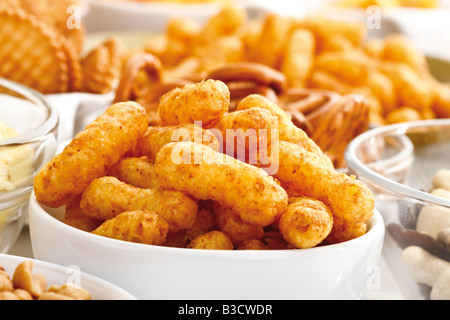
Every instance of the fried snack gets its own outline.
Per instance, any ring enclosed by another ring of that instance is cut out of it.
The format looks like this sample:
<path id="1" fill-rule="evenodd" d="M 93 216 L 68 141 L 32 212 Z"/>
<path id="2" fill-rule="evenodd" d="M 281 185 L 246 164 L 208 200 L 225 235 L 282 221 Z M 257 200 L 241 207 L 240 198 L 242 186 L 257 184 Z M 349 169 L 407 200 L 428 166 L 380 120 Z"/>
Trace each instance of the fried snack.
<path id="1" fill-rule="evenodd" d="M 280 70 L 286 77 L 288 87 L 305 87 L 310 74 L 314 66 L 315 50 L 315 39 L 313 35 L 309 30 L 303 29 L 298 29 L 293 31 L 288 40 L 282 56 Z"/>
<path id="2" fill-rule="evenodd" d="M 443 118 L 450 118 L 450 84 L 436 84 L 434 92 L 435 92 L 435 100 L 431 108 L 438 117 Z"/>
<path id="3" fill-rule="evenodd" d="M 387 114 L 385 118 L 386 124 L 391 124 L 409 121 L 414 121 L 421 120 L 421 114 L 415 109 L 408 107 L 403 107 L 399 108 L 396 108 Z"/>
<path id="4" fill-rule="evenodd" d="M 184 16 L 175 16 L 169 18 L 166 29 L 166 33 L 168 37 L 172 40 L 177 40 L 184 43 L 188 45 L 192 45 L 196 38 L 199 34 L 202 28 L 198 22 L 194 19 L 190 17 Z"/>
<path id="5" fill-rule="evenodd" d="M 153 163 L 159 150 L 165 145 L 171 142 L 189 141 L 203 144 L 218 151 L 222 147 L 221 143 L 211 131 L 207 129 L 205 129 L 195 124 L 187 123 L 181 125 L 158 127 L 149 127 L 145 135 L 140 139 L 138 141 L 134 149 L 130 153 L 131 156 L 138 157 L 146 156 Z"/>
<path id="6" fill-rule="evenodd" d="M 384 40 L 384 44 L 383 49 L 381 55 L 381 59 L 387 61 L 397 62 L 406 64 L 419 74 L 423 76 L 429 76 L 429 72 L 428 69 L 425 55 L 414 47 L 411 42 L 404 35 L 398 34 L 388 35 Z"/>
<path id="7" fill-rule="evenodd" d="M 230 5 L 226 5 L 216 14 L 210 17 L 206 22 L 199 33 L 198 37 L 203 43 L 212 42 L 216 41 L 219 38 L 230 35 L 234 33 L 243 25 L 246 20 L 247 16 L 246 9 L 239 7 Z"/>
<path id="8" fill-rule="evenodd" d="M 230 63 L 238 63 L 244 59 L 244 51 L 245 49 L 241 40 L 236 36 L 228 36 L 216 39 L 214 42 L 208 42 L 194 48 L 192 55 L 201 61 L 199 68 L 200 73 L 207 73 L 220 66 Z"/>
<path id="9" fill-rule="evenodd" d="M 278 68 L 281 62 L 282 54 L 289 36 L 292 26 L 292 20 L 287 17 L 271 13 L 270 12 L 264 20 L 263 26 L 257 42 L 258 44 L 256 52 L 252 52 L 251 55 L 252 60 L 266 65 L 273 68 Z"/>
<path id="10" fill-rule="evenodd" d="M 363 85 L 371 72 L 374 70 L 375 66 L 366 54 L 361 50 L 345 50 L 347 51 L 331 52 L 325 52 L 315 58 L 315 69 L 327 72 L 352 85 Z"/>
<path id="11" fill-rule="evenodd" d="M 84 300 L 91 300 L 92 298 L 91 294 L 85 289 L 79 286 L 72 283 L 66 283 L 61 286 L 55 285 L 48 288 L 47 292 L 46 292 L 39 297 L 39 300 L 54 300 L 55 296 L 58 296 L 59 299 Z M 55 295 L 52 297 L 46 295 L 50 293 Z"/>
<path id="12" fill-rule="evenodd" d="M 35 298 L 40 296 L 45 290 L 47 286 L 47 282 L 43 274 L 33 274 L 32 270 L 34 266 L 34 262 L 31 260 L 25 260 L 17 266 L 13 275 L 12 279 L 14 287 L 18 289 L 22 289 L 28 292 Z"/>
<path id="13" fill-rule="evenodd" d="M 194 223 L 198 209 L 197 202 L 183 193 L 177 191 L 150 189 L 143 189 L 131 186 L 113 177 L 105 176 L 95 180 L 87 187 L 82 196 L 80 205 L 84 213 L 89 217 L 100 220 L 106 220 L 111 219 L 124 212 L 135 211 L 143 211 L 154 212 L 168 223 L 170 233 L 175 233 L 181 230 L 190 228 Z"/>
<path id="14" fill-rule="evenodd" d="M 212 211 L 205 209 L 199 209 L 194 224 L 191 228 L 184 230 L 174 234 L 168 234 L 166 242 L 164 244 L 165 246 L 174 247 L 186 248 L 189 243 L 194 239 L 199 236 L 206 233 L 217 229 L 216 219 L 214 214 Z"/>
<path id="15" fill-rule="evenodd" d="M 122 212 L 113 218 L 106 221 L 91 233 L 115 239 L 138 243 L 156 245 L 161 245 L 165 242 L 169 227 L 168 223 L 155 212 L 143 211 L 133 211 L 129 212 Z"/>
<path id="16" fill-rule="evenodd" d="M 148 189 L 159 189 L 156 179 L 154 169 L 154 164 L 146 157 L 131 157 L 129 158 L 125 158 L 120 161 L 113 167 L 112 167 L 108 173 L 108 175 L 113 176 L 125 183 L 139 188 Z"/>
<path id="17" fill-rule="evenodd" d="M 313 15 L 298 22 L 299 26 L 303 28 L 306 28 L 312 32 L 316 39 L 316 52 L 321 53 L 328 50 L 330 45 L 336 37 L 340 37 L 342 39 L 346 39 L 352 47 L 356 48 L 362 45 L 367 32 L 366 26 L 356 21 L 342 20 L 335 20 L 327 18 L 324 16 L 315 16 Z"/>
<path id="18" fill-rule="evenodd" d="M 109 92 L 113 89 L 114 81 L 119 79 L 122 66 L 121 58 L 122 42 L 117 38 L 110 38 L 90 52 L 83 58 L 82 63 L 84 86 L 84 90 L 91 93 L 95 93 L 104 94 Z"/>
<path id="19" fill-rule="evenodd" d="M 194 239 L 189 243 L 188 248 L 195 249 L 223 250 L 233 250 L 234 247 L 230 238 L 224 233 L 220 231 L 214 230 L 199 236 Z"/>
<path id="20" fill-rule="evenodd" d="M 278 95 L 283 95 L 284 91 L 292 88 L 327 89 L 343 95 L 352 94 L 362 94 L 368 102 L 370 122 L 376 124 L 383 125 L 388 114 L 396 108 L 411 107 L 418 110 L 422 119 L 437 118 L 442 113 L 436 87 L 439 82 L 434 79 L 426 63 L 425 55 L 414 47 L 406 37 L 394 34 L 381 39 L 366 40 L 367 27 L 358 21 L 345 21 L 324 16 L 311 16 L 299 19 L 270 14 L 256 19 L 247 19 L 237 13 L 233 19 L 233 9 L 227 8 L 210 18 L 220 23 L 207 23 L 202 26 L 180 19 L 173 19 L 165 32 L 149 42 L 144 50 L 155 55 L 162 61 L 165 68 L 163 78 L 172 82 L 175 79 L 197 82 L 202 79 L 220 79 L 217 75 L 208 76 L 219 68 L 228 78 L 233 71 L 228 69 L 230 62 L 240 65 L 251 64 L 262 64 L 268 68 L 273 68 L 285 77 L 285 88 L 281 91 L 276 89 L 271 85 L 265 85 L 253 79 L 245 79 L 254 74 L 245 69 L 241 70 L 243 78 L 230 81 L 223 80 L 229 87 L 231 99 L 228 111 L 234 111 L 238 101 L 248 94 L 260 94 L 277 104 Z M 384 63 L 403 64 L 411 69 L 407 72 L 401 71 L 400 76 L 386 73 Z M 181 30 L 183 24 L 187 26 L 186 33 Z M 185 70 L 188 65 L 187 71 L 180 74 L 177 69 Z M 205 33 L 214 35 L 212 41 Z M 231 25 L 223 25 L 227 18 Z M 154 105 L 158 102 L 153 99 L 150 104 Z M 327 132 L 328 137 L 333 135 Z"/>
<path id="21" fill-rule="evenodd" d="M 262 239 L 264 232 L 263 227 L 258 225 L 252 224 L 244 221 L 240 218 L 239 214 L 235 212 L 232 208 L 220 205 L 215 203 L 214 207 L 214 211 L 216 218 L 216 220 L 219 230 L 223 232 L 228 235 L 232 242 L 235 247 L 239 246 L 243 242 L 247 240 L 256 239 Z"/>
<path id="22" fill-rule="evenodd" d="M 34 190 L 37 200 L 41 203 L 51 207 L 58 207 L 66 204 L 75 196 L 82 193 L 92 180 L 105 175 L 107 171 L 119 161 L 124 154 L 134 146 L 139 138 L 145 134 L 148 126 L 148 118 L 143 107 L 133 102 L 113 104 L 101 115 L 81 132 L 64 148 L 63 152 L 57 155 L 39 171 L 34 180 Z"/>
<path id="23" fill-rule="evenodd" d="M 0 52 L 0 76 L 23 84 L 32 88 L 44 94 L 49 93 L 66 92 L 69 85 L 67 58 L 64 49 L 62 41 L 59 37 L 42 22 L 38 20 L 32 15 L 27 15 L 22 11 L 14 11 L 9 8 L 0 9 L 0 19 L 1 23 L 0 34 L 0 41 L 2 44 L 2 49 Z"/>
<path id="24" fill-rule="evenodd" d="M 221 136 L 223 140 L 223 149 L 225 153 L 244 162 L 252 164 L 256 164 L 260 159 L 260 154 L 268 155 L 268 151 L 272 142 L 272 137 L 278 128 L 278 119 L 271 111 L 258 107 L 254 107 L 229 113 L 222 116 L 214 126 L 221 132 Z M 278 141 L 278 135 L 276 135 L 274 140 Z"/>
<path id="25" fill-rule="evenodd" d="M 397 94 L 393 83 L 391 79 L 383 73 L 379 71 L 375 71 L 370 73 L 367 79 L 367 84 L 370 89 L 374 95 L 378 98 L 382 106 L 382 111 L 381 109 L 380 115 L 385 116 L 397 107 Z"/>
<path id="26" fill-rule="evenodd" d="M 273 230 L 265 232 L 262 240 L 263 244 L 270 250 L 279 250 L 292 249 L 296 248 L 294 247 L 285 240 L 279 230 Z"/>
<path id="27" fill-rule="evenodd" d="M 314 247 L 322 242 L 329 234 L 333 226 L 333 215 L 328 207 L 322 202 L 314 199 L 303 197 L 291 197 L 287 209 L 280 218 L 279 223 L 279 228 L 284 239 L 297 248 L 305 249 Z"/>
<path id="28" fill-rule="evenodd" d="M 338 218 L 334 219 L 333 227 L 330 233 L 324 241 L 325 244 L 332 244 L 339 243 L 357 238 L 363 235 L 367 232 L 367 226 L 365 222 L 352 223 L 348 223 Z"/>
<path id="29" fill-rule="evenodd" d="M 316 154 L 323 158 L 325 163 L 327 163 L 331 166 L 333 166 L 330 160 L 322 151 L 312 139 L 311 140 L 304 131 L 293 124 L 291 119 L 285 111 L 275 104 L 260 95 L 253 94 L 246 97 L 238 104 L 237 110 L 245 110 L 254 107 L 262 108 L 271 111 L 278 119 L 279 140 L 286 141 L 301 145 L 307 150 Z"/>
<path id="30" fill-rule="evenodd" d="M 420 111 L 430 108 L 433 102 L 433 93 L 430 86 L 430 83 L 413 70 L 410 66 L 402 62 L 384 62 L 380 67 L 380 71 L 387 75 L 392 80 L 395 90 L 398 95 L 398 102 L 399 106 L 405 106 L 413 108 Z"/>
<path id="31" fill-rule="evenodd" d="M 285 210 L 288 200 L 286 192 L 263 170 L 252 165 L 244 163 L 225 154 L 219 153 L 206 146 L 190 142 L 169 143 L 159 151 L 155 161 L 155 169 L 158 182 L 161 187 L 184 192 L 199 200 L 213 200 L 222 205 L 232 207 L 244 221 L 262 226 L 266 226 L 274 222 L 277 217 Z"/>
<path id="32" fill-rule="evenodd" d="M 207 128 L 217 121 L 219 117 L 225 113 L 228 109 L 230 101 L 230 93 L 228 88 L 223 82 L 214 80 L 207 80 L 191 85 L 187 85 L 182 88 L 178 88 L 173 90 L 161 97 L 158 113 L 161 120 L 161 124 L 165 126 L 170 125 L 177 125 L 187 123 L 194 123 L 194 121 L 200 121 L 203 127 Z"/>
<path id="33" fill-rule="evenodd" d="M 274 177 L 278 179 L 290 189 L 295 191 L 304 196 L 313 198 L 324 202 L 335 216 L 349 223 L 355 223 L 367 221 L 372 217 L 374 210 L 374 197 L 370 190 L 361 182 L 354 177 L 349 176 L 323 164 L 318 156 L 306 150 L 300 146 L 287 142 L 279 141 L 279 168 Z"/>
<path id="34" fill-rule="evenodd" d="M 247 240 L 240 243 L 238 247 L 236 247 L 236 250 L 269 250 L 269 248 L 260 240 L 254 239 L 250 239 L 252 240 Z"/>
<path id="35" fill-rule="evenodd" d="M 98 228 L 102 224 L 103 220 L 94 219 L 87 216 L 83 212 L 80 207 L 81 194 L 73 199 L 66 205 L 65 210 L 65 214 L 63 222 L 71 226 L 84 231 L 90 232 Z"/>

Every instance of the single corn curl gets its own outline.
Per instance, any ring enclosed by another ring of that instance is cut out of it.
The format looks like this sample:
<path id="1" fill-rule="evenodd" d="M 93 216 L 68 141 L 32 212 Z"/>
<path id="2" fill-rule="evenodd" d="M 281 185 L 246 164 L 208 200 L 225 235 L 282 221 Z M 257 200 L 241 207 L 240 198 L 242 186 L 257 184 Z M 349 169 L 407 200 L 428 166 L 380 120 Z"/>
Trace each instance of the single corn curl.
<path id="1" fill-rule="evenodd" d="M 133 211 L 129 212 L 124 212 L 111 219 L 106 221 L 91 233 L 103 236 L 120 240 L 138 243 L 154 245 L 161 245 L 165 242 L 169 228 L 168 223 L 157 214 L 155 212 L 141 211 Z"/>
<path id="2" fill-rule="evenodd" d="M 280 141 L 279 146 L 279 167 L 278 171 L 274 176 L 282 182 L 287 188 L 307 197 L 317 199 L 328 205 L 334 215 L 349 223 L 355 223 L 367 221 L 372 217 L 374 210 L 374 197 L 370 190 L 360 181 L 353 177 L 347 175 L 325 165 L 317 155 L 307 151 L 300 146 L 288 142 Z"/>
<path id="3" fill-rule="evenodd" d="M 198 208 L 197 202 L 193 199 L 181 192 L 167 190 L 145 189 L 134 187 L 123 182 L 114 177 L 106 176 L 95 180 L 88 186 L 82 196 L 80 204 L 81 208 L 86 215 L 94 219 L 105 220 L 111 219 L 124 212 L 141 210 L 144 211 L 155 212 L 169 224 L 169 232 L 174 233 L 184 229 L 190 228 L 194 223 Z"/>
<path id="4" fill-rule="evenodd" d="M 274 222 L 277 217 L 285 210 L 288 200 L 287 193 L 262 169 L 240 161 L 225 154 L 220 153 L 206 146 L 190 142 L 169 143 L 161 149 L 156 158 L 155 163 L 156 176 L 159 184 L 162 188 L 180 191 L 200 200 L 213 200 L 223 205 L 233 208 L 244 221 L 262 226 L 266 226 Z"/>
<path id="5" fill-rule="evenodd" d="M 110 168 L 118 162 L 125 153 L 133 147 L 138 139 L 146 133 L 149 120 L 144 108 L 135 102 L 113 104 L 101 115 L 81 132 L 64 148 L 63 152 L 57 155 L 40 170 L 34 180 L 34 190 L 37 200 L 41 203 L 50 207 L 59 207 L 65 205 L 74 197 L 82 193 L 92 180 L 104 176 Z"/>

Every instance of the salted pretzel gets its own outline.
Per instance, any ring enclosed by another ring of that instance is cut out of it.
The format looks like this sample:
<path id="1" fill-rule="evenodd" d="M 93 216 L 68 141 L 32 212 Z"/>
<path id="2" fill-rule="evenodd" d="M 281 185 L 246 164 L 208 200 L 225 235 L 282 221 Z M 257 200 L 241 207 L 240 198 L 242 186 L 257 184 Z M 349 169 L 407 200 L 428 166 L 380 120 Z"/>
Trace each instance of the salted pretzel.
<path id="1" fill-rule="evenodd" d="M 162 65 L 159 59 L 151 54 L 146 53 L 133 56 L 127 63 L 124 68 L 123 74 L 118 86 L 114 102 L 135 101 L 144 106 L 150 118 L 150 125 L 157 125 L 159 122 L 159 118 L 157 115 L 157 110 L 159 102 L 159 98 L 164 94 L 178 87 L 181 87 L 191 82 L 189 80 L 179 79 L 166 83 L 162 82 Z M 140 73 L 144 71 L 149 80 L 140 87 L 137 84 Z"/>
<path id="2" fill-rule="evenodd" d="M 344 151 L 349 142 L 355 137 L 367 129 L 369 125 L 369 106 L 365 98 L 361 95 L 354 94 L 344 95 L 325 90 L 296 88 L 294 89 L 288 89 L 283 95 L 279 96 L 279 104 L 285 111 L 291 115 L 293 123 L 305 130 L 308 134 L 331 159 L 336 167 L 342 167 L 344 164 Z"/>
<path id="3" fill-rule="evenodd" d="M 160 82 L 161 79 L 162 65 L 159 59 L 153 55 L 149 54 L 137 54 L 130 59 L 125 65 L 122 76 L 117 89 L 114 103 L 130 100 L 135 100 L 140 96 L 139 90 L 136 85 L 137 78 L 141 71 L 145 71 L 146 73 L 153 82 Z"/>
<path id="4" fill-rule="evenodd" d="M 237 104 L 241 99 L 251 94 L 258 94 L 263 96 L 274 103 L 278 103 L 278 94 L 282 93 L 285 90 L 287 81 L 285 76 L 280 72 L 263 64 L 251 62 L 238 62 L 224 65 L 210 72 L 208 76 L 209 79 L 220 80 L 227 84 L 230 90 L 230 96 L 231 100 L 230 105 L 230 111 L 234 111 Z"/>
<path id="5" fill-rule="evenodd" d="M 282 92 L 286 87 L 286 77 L 280 72 L 263 64 L 250 62 L 237 62 L 228 64 L 209 73 L 209 78 L 222 81 L 225 83 L 236 81 L 247 81 L 259 83 L 260 85 L 264 85 L 273 89 L 278 94 Z"/>

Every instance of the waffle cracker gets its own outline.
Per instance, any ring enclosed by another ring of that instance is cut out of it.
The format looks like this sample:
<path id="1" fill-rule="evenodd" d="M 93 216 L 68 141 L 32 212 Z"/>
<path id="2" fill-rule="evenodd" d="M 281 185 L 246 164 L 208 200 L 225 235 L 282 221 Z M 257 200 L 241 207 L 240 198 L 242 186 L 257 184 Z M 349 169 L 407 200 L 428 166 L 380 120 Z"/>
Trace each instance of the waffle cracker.
<path id="1" fill-rule="evenodd" d="M 23 11 L 0 7 L 0 76 L 23 84 L 32 88 L 44 94 L 49 93 L 64 92 L 68 91 L 69 81 L 67 59 L 62 42 L 60 37 L 49 29 L 44 23 L 39 21 L 32 15 L 27 14 Z"/>
<path id="2" fill-rule="evenodd" d="M 71 26 L 70 22 L 75 19 L 82 18 L 80 17 L 76 17 L 75 13 L 68 9 L 72 6 L 80 6 L 80 0 L 33 0 L 33 5 L 35 9 L 35 15 L 39 20 L 44 22 L 48 27 L 65 38 L 70 46 L 72 46 L 77 54 L 80 54 L 83 48 L 85 33 L 84 28 L 80 21 L 79 26 Z M 28 0 L 19 0 L 22 1 L 30 1 Z"/>

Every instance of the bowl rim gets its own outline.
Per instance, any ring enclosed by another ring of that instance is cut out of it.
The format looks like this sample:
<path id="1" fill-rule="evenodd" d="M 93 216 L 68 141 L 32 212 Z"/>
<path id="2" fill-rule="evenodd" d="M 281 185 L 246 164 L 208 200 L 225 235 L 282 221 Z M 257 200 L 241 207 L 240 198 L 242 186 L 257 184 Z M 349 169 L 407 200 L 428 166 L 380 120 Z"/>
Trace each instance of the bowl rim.
<path id="1" fill-rule="evenodd" d="M 345 157 L 347 166 L 350 170 L 355 172 L 358 177 L 362 177 L 374 183 L 391 191 L 416 200 L 446 207 L 450 207 L 450 200 L 434 195 L 430 193 L 413 188 L 401 183 L 388 178 L 367 167 L 356 155 L 357 148 L 364 142 L 376 136 L 400 136 L 415 129 L 444 126 L 450 128 L 450 119 L 431 119 L 425 120 L 412 121 L 388 125 L 373 128 L 355 137 L 347 146 L 345 152 Z"/>
<path id="2" fill-rule="evenodd" d="M 34 215 L 38 215 L 48 223 L 55 224 L 59 228 L 63 228 L 64 232 L 68 237 L 72 234 L 78 237 L 85 237 L 106 247 L 126 246 L 130 251 L 141 252 L 147 249 L 152 250 L 161 250 L 170 252 L 176 254 L 192 254 L 192 253 L 214 257 L 237 258 L 235 259 L 245 258 L 248 256 L 262 258 L 296 255 L 300 254 L 307 255 L 328 255 L 332 252 L 336 252 L 348 250 L 354 247 L 365 247 L 367 243 L 373 243 L 378 237 L 384 240 L 384 222 L 381 214 L 375 207 L 373 216 L 368 222 L 368 229 L 366 233 L 360 237 L 343 242 L 335 244 L 324 245 L 306 249 L 285 249 L 263 250 L 211 250 L 173 247 L 135 243 L 109 238 L 84 231 L 68 225 L 58 219 L 48 212 L 37 200 L 32 191 L 29 202 L 30 232 L 34 227 Z M 52 210 L 62 209 L 60 208 L 48 208 Z"/>
<path id="3" fill-rule="evenodd" d="M 56 129 L 59 123 L 59 117 L 56 109 L 46 101 L 45 97 L 40 93 L 30 88 L 16 82 L 2 78 L 0 78 L 0 86 L 8 89 L 19 94 L 47 111 L 47 116 L 40 125 L 31 130 L 12 138 L 0 141 L 0 147 L 30 143 L 40 139 L 51 131 Z"/>
<path id="4" fill-rule="evenodd" d="M 39 269 L 39 273 L 47 272 L 59 275 L 62 274 L 66 274 L 67 267 L 62 265 L 37 259 L 13 255 L 4 253 L 0 253 L 0 265 L 4 266 L 5 261 L 10 264 L 13 263 L 17 263 L 16 268 L 21 262 L 31 260 L 34 264 L 33 273 L 36 273 L 35 269 Z M 112 290 L 120 295 L 123 299 L 136 300 L 136 298 L 130 293 L 124 289 L 108 281 L 101 278 L 85 272 L 80 270 L 80 275 L 83 280 L 95 285 L 97 285 L 109 290 Z M 44 274 L 45 278 L 48 280 L 49 276 Z M 11 278 L 13 274 L 9 274 Z M 59 284 L 63 286 L 63 283 Z M 13 270 L 7 270 L 10 271 L 15 271 Z"/>
<path id="5" fill-rule="evenodd" d="M 16 146 L 19 145 L 37 142 L 51 132 L 56 131 L 59 125 L 59 116 L 56 108 L 49 104 L 44 96 L 40 93 L 28 87 L 16 82 L 0 77 L 0 86 L 8 89 L 19 94 L 47 111 L 47 116 L 40 125 L 31 130 L 12 138 L 0 141 L 0 147 Z M 0 202 L 3 203 L 16 199 L 20 199 L 32 191 L 33 185 L 32 184 L 16 188 L 10 191 L 5 191 L 0 193 Z M 18 203 L 12 202 L 8 207 L 11 207 L 22 203 L 21 199 Z"/>

